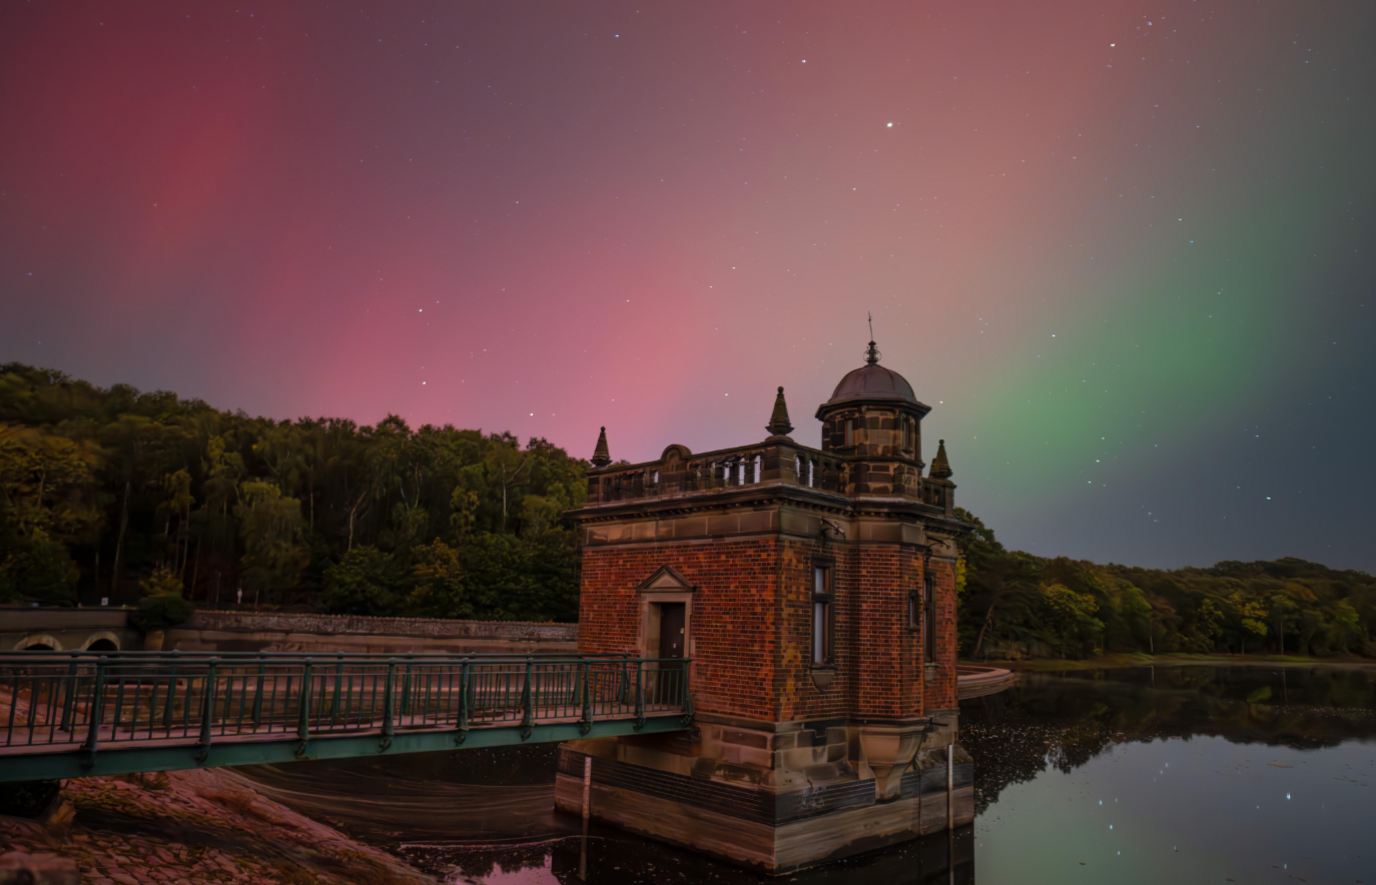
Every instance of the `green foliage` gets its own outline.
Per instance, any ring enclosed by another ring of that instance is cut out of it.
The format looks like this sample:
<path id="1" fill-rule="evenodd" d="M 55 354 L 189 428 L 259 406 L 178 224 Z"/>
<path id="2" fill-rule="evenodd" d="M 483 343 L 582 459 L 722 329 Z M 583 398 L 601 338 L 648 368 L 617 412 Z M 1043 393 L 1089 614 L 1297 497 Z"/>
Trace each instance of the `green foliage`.
<path id="1" fill-rule="evenodd" d="M 166 566 L 159 566 L 145 579 L 139 582 L 144 594 L 130 620 L 136 628 L 145 633 L 169 628 L 185 622 L 194 613 L 195 605 L 183 597 L 184 587 L 179 575 Z"/>
<path id="2" fill-rule="evenodd" d="M 282 496 L 280 488 L 270 481 L 248 480 L 241 484 L 239 500 L 233 511 L 240 521 L 244 553 L 241 559 L 241 575 L 246 587 L 270 593 L 295 586 L 301 570 L 309 562 L 309 555 L 301 542 L 303 526 L 299 500 Z"/>
<path id="3" fill-rule="evenodd" d="M 429 544 L 414 549 L 407 608 L 413 613 L 421 616 L 448 618 L 472 618 L 477 614 L 467 592 L 460 550 L 450 546 L 440 539 L 436 539 Z"/>
<path id="4" fill-rule="evenodd" d="M 325 612 L 374 616 L 392 616 L 398 613 L 401 601 L 397 593 L 398 579 L 396 566 L 392 556 L 370 545 L 363 545 L 350 550 L 338 564 L 325 569 L 325 589 L 322 601 Z"/>
<path id="5" fill-rule="evenodd" d="M 1060 584 L 1042 588 L 1042 616 L 1049 632 L 1056 639 L 1062 658 L 1068 650 L 1081 654 L 1087 646 L 1092 646 L 1103 630 L 1104 624 L 1094 615 L 1098 612 L 1099 604 L 1094 595 L 1087 593 L 1078 593 Z"/>
<path id="6" fill-rule="evenodd" d="M 974 658 L 1077 657 L 1098 653 L 1261 652 L 1322 655 L 1360 653 L 1376 656 L 1371 627 L 1376 623 L 1376 579 L 1362 572 L 1340 571 L 1294 558 L 1255 563 L 1223 562 L 1209 568 L 1185 568 L 1168 571 L 1099 564 L 1062 558 L 1047 559 L 1003 548 L 987 525 L 959 508 L 956 515 L 975 527 L 963 546 L 963 590 L 957 598 L 961 653 Z"/>
<path id="7" fill-rule="evenodd" d="M 180 576 L 165 566 L 160 566 L 146 579 L 140 582 L 140 586 L 146 597 L 182 597 L 184 590 L 183 582 Z"/>
<path id="8" fill-rule="evenodd" d="M 143 393 L 122 384 L 105 390 L 52 371 L 0 363 L 0 591 L 16 598 L 73 598 L 73 586 L 89 603 L 108 595 L 116 604 L 138 598 L 138 579 L 163 565 L 185 583 L 187 598 L 232 600 L 242 588 L 245 603 L 445 617 L 573 619 L 577 614 L 578 556 L 571 523 L 563 514 L 586 499 L 586 464 L 544 440 L 426 425 L 415 429 L 395 415 L 366 427 L 339 418 L 279 421 L 220 411 L 166 392 Z M 374 556 L 363 547 L 391 560 L 381 577 Z"/>
<path id="9" fill-rule="evenodd" d="M 49 538 L 40 530 L 30 538 L 15 546 L 0 557 L 0 602 L 32 601 L 47 604 L 71 604 L 74 600 L 73 593 L 80 573 L 65 546 Z"/>
<path id="10" fill-rule="evenodd" d="M 136 628 L 145 633 L 165 629 L 179 625 L 189 619 L 196 609 L 194 603 L 179 596 L 157 595 L 146 597 L 140 600 L 136 609 L 130 616 L 130 621 Z"/>

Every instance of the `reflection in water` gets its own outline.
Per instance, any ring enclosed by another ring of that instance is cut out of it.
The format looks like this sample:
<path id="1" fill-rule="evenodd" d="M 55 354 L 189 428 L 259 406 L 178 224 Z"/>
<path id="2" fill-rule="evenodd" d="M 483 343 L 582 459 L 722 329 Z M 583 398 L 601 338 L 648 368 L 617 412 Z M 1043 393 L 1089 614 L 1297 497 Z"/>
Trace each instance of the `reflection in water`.
<path id="1" fill-rule="evenodd" d="M 1051 676 L 1032 675 L 1004 695 L 972 701 L 963 708 L 962 740 L 976 758 L 976 863 L 982 882 L 1063 882 L 1072 877 L 1130 885 L 1163 882 L 1376 882 L 1376 851 L 1368 846 L 1371 814 L 1376 808 L 1376 765 L 1369 742 L 1376 736 L 1376 682 L 1371 671 L 1190 667 L 1123 670 Z"/>
<path id="2" fill-rule="evenodd" d="M 1013 690 L 963 704 L 962 741 L 976 758 L 976 825 L 774 880 L 605 827 L 553 812 L 554 747 L 550 745 L 316 762 L 242 769 L 276 799 L 333 824 L 362 840 L 394 851 L 418 867 L 455 883 L 554 885 L 682 882 L 925 885 L 975 882 L 975 867 L 983 884 L 1065 882 L 1070 875 L 1097 882 L 1286 881 L 1303 864 L 1309 881 L 1376 882 L 1376 857 L 1362 855 L 1376 796 L 1376 766 L 1364 741 L 1376 736 L 1376 679 L 1370 671 L 1191 667 L 1157 668 L 1028 676 Z"/>
<path id="3" fill-rule="evenodd" d="M 1119 743 L 1175 737 L 1218 736 L 1234 743 L 1256 743 L 1306 749 L 1337 746 L 1348 740 L 1376 738 L 1376 669 L 1351 670 L 1235 667 L 1148 667 L 1049 675 L 1025 673 L 1018 687 L 962 704 L 962 742 L 976 759 L 976 813 L 981 814 L 1006 786 L 1031 780 L 1049 767 L 1067 773 Z"/>

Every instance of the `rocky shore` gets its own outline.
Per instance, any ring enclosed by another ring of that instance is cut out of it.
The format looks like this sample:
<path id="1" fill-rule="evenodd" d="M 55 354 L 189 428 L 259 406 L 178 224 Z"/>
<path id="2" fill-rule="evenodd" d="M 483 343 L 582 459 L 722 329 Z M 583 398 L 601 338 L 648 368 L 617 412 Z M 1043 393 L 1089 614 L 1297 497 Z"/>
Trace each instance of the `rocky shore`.
<path id="1" fill-rule="evenodd" d="M 383 851 L 361 844 L 334 828 L 306 817 L 258 793 L 251 782 L 227 768 L 68 780 L 41 819 L 0 816 L 0 855 L 10 851 L 62 856 L 76 861 L 84 884 L 104 885 L 152 885 L 156 883 L 280 885 L 435 885 L 436 881 Z"/>

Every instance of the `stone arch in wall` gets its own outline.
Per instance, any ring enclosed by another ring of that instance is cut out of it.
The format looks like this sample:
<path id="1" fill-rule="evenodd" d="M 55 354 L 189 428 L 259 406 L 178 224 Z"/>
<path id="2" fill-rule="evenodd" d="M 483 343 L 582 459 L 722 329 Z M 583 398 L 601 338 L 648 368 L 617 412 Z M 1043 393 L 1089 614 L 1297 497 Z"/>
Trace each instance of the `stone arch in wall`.
<path id="1" fill-rule="evenodd" d="M 85 641 L 82 646 L 83 651 L 120 651 L 120 638 L 113 632 L 106 630 L 102 630 L 92 634 Z"/>
<path id="2" fill-rule="evenodd" d="M 13 651 L 32 650 L 47 650 L 62 651 L 63 647 L 60 641 L 50 634 L 32 634 L 25 637 L 15 644 Z"/>

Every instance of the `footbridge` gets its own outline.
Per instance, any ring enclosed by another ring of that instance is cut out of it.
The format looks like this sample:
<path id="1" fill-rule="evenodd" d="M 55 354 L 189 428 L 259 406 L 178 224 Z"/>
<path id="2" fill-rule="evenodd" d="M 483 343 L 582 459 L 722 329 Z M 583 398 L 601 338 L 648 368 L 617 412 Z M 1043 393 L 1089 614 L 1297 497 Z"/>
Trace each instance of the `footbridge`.
<path id="1" fill-rule="evenodd" d="M 649 659 L 614 656 L 420 655 L 27 651 L 0 654 L 0 782 L 415 752 L 676 731 L 687 728 L 693 716 L 687 660 Z"/>

